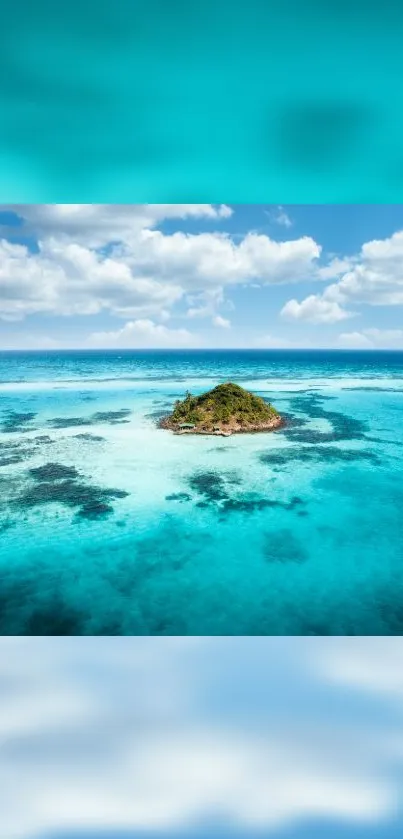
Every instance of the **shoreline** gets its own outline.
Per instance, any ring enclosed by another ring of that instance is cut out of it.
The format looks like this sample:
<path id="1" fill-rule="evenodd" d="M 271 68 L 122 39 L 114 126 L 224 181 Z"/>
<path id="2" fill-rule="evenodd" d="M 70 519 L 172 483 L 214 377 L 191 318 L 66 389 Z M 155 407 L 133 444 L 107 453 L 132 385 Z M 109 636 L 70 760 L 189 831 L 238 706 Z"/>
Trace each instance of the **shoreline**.
<path id="1" fill-rule="evenodd" d="M 216 436 L 229 437 L 238 434 L 245 434 L 268 433 L 276 431 L 285 426 L 286 423 L 283 417 L 276 418 L 267 425 L 259 426 L 252 426 L 248 428 L 239 428 L 223 429 L 215 431 L 210 431 L 202 429 L 179 429 L 170 423 L 169 417 L 161 419 L 158 425 L 159 428 L 170 431 L 177 436 L 188 435 Z"/>

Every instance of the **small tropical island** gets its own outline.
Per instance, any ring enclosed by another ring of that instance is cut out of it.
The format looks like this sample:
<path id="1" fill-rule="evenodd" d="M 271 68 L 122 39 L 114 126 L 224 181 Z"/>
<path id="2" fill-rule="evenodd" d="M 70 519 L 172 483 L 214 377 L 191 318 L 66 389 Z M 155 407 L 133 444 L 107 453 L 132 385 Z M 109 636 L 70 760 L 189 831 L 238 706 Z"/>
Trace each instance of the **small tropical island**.
<path id="1" fill-rule="evenodd" d="M 218 386 L 198 396 L 193 396 L 189 391 L 183 400 L 176 400 L 173 412 L 160 421 L 160 428 L 169 429 L 178 434 L 211 434 L 225 436 L 229 436 L 235 433 L 246 433 L 276 430 L 283 424 L 283 420 L 274 407 L 262 398 L 253 394 L 236 384 L 229 382 Z"/>

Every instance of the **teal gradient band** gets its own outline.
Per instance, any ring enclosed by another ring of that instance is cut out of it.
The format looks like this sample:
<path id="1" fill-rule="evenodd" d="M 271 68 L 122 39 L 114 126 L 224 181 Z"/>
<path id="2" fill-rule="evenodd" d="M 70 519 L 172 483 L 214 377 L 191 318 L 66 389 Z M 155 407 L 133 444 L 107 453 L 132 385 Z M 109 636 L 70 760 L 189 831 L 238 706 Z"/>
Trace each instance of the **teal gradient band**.
<path id="1" fill-rule="evenodd" d="M 145 2 L 134 0 L 21 0 L 15 3 L 0 1 L 0 200 L 10 202 L 280 202 L 284 203 L 325 202 L 401 202 L 403 191 L 403 5 L 401 1 L 327 0 L 252 0 L 248 3 L 168 0 Z"/>

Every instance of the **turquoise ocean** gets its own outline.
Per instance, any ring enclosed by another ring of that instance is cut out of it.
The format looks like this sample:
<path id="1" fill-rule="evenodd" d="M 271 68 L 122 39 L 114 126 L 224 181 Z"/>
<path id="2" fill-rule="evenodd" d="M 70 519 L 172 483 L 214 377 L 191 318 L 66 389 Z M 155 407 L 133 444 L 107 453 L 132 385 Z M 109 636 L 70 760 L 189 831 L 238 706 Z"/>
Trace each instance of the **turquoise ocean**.
<path id="1" fill-rule="evenodd" d="M 2 352 L 0 358 L 0 634 L 73 635 L 301 635 L 402 634 L 403 622 L 403 352 L 335 351 L 140 351 Z M 188 388 L 194 395 L 229 379 L 270 400 L 286 418 L 285 427 L 275 433 L 237 435 L 229 438 L 174 435 L 158 427 L 158 420 Z"/>

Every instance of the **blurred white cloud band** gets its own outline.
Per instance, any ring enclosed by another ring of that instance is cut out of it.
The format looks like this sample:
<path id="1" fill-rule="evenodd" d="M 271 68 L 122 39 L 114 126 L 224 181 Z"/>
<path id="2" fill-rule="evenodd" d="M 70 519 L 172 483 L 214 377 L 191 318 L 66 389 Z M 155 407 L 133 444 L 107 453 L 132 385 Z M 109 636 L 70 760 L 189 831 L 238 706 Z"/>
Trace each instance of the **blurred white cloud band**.
<path id="1" fill-rule="evenodd" d="M 401 785 L 403 680 L 399 672 L 403 646 L 399 639 L 348 639 L 348 644 L 342 639 L 213 639 L 34 638 L 0 640 L 0 806 L 2 834 L 9 839 L 30 839 L 51 830 L 95 828 L 158 828 L 162 831 L 216 817 L 240 826 L 271 828 L 291 822 L 324 817 L 367 823 L 391 817 L 399 803 Z"/>

